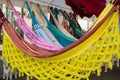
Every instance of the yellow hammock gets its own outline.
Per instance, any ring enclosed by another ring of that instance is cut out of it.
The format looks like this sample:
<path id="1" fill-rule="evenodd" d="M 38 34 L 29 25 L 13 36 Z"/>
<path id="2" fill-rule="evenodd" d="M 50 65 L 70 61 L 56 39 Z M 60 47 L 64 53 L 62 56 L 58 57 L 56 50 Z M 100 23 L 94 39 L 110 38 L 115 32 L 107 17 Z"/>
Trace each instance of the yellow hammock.
<path id="1" fill-rule="evenodd" d="M 116 9 L 117 11 L 111 14 L 96 32 L 91 35 L 93 36 L 91 36 L 81 44 L 70 50 L 65 52 L 64 53 L 53 57 L 47 58 L 38 58 L 32 57 L 28 55 L 23 53 L 12 41 L 9 37 L 6 31 L 4 29 L 3 47 L 2 54 L 3 58 L 5 57 L 8 66 L 9 62 L 12 67 L 12 70 L 10 71 L 14 71 L 16 69 L 20 70 L 19 71 L 19 76 L 24 76 L 25 73 L 27 76 L 27 80 L 32 79 L 31 77 L 33 77 L 39 80 L 80 80 L 83 78 L 89 80 L 89 77 L 91 73 L 91 71 L 96 71 L 97 69 L 97 75 L 100 75 L 101 69 L 101 67 L 104 62 L 108 64 L 108 67 L 112 69 L 112 64 L 111 62 L 113 55 L 117 55 L 117 58 L 120 58 L 119 49 L 119 36 L 118 17 L 118 9 Z M 108 13 L 105 11 L 109 11 L 113 6 L 112 4 L 109 4 L 101 14 L 100 16 L 94 25 L 100 21 L 102 20 L 102 18 Z M 75 53 L 70 53 L 73 52 Z"/>

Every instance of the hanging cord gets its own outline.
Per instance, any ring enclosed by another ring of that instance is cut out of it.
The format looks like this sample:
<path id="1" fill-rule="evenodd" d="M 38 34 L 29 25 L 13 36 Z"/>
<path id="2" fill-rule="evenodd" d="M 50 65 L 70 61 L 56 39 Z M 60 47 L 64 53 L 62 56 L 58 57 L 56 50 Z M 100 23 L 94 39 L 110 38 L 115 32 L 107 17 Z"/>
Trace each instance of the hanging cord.
<path id="1" fill-rule="evenodd" d="M 51 3 L 55 0 L 51 0 L 47 6 L 51 5 Z"/>

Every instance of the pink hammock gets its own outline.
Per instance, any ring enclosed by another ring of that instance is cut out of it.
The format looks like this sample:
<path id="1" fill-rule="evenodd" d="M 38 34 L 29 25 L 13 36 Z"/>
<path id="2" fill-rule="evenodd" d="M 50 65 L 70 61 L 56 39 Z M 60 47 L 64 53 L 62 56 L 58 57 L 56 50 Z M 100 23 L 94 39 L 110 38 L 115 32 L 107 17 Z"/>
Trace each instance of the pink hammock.
<path id="1" fill-rule="evenodd" d="M 32 30 L 20 16 L 19 14 L 15 9 L 11 1 L 12 0 L 9 0 L 10 5 L 12 10 L 13 10 L 13 12 L 16 16 L 17 17 L 16 21 L 19 26 L 23 32 L 28 38 L 28 40 L 29 38 L 31 42 L 35 45 L 41 48 L 43 48 L 49 50 L 54 50 L 52 51 L 56 50 L 54 51 L 62 49 L 61 48 L 61 47 L 50 44 L 42 39 Z"/>

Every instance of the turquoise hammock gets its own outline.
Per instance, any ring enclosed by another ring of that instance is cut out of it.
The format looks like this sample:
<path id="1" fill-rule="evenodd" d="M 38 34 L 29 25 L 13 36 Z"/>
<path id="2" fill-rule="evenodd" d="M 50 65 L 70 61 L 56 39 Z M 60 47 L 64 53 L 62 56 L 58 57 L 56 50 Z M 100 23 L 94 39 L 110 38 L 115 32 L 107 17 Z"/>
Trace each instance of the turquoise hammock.
<path id="1" fill-rule="evenodd" d="M 63 15 L 66 20 L 68 20 L 69 24 L 72 29 L 72 33 L 71 34 L 78 39 L 83 36 L 84 32 L 83 31 L 80 27 L 81 26 L 78 26 L 71 20 L 70 19 L 61 9 L 60 11 Z"/>
<path id="2" fill-rule="evenodd" d="M 28 4 L 28 2 L 25 2 L 27 8 L 29 12 L 30 16 L 32 20 L 32 24 L 35 32 L 36 32 L 38 36 L 46 41 L 51 44 L 55 44 L 51 41 L 53 40 L 50 40 L 50 39 L 42 29 L 35 18 Z"/>
<path id="3" fill-rule="evenodd" d="M 47 23 L 47 27 L 55 37 L 63 47 L 65 47 L 73 43 L 74 42 L 76 41 L 68 37 L 64 34 L 58 29 L 57 30 L 56 26 L 51 23 L 47 18 L 43 12 L 41 8 L 40 11 Z"/>

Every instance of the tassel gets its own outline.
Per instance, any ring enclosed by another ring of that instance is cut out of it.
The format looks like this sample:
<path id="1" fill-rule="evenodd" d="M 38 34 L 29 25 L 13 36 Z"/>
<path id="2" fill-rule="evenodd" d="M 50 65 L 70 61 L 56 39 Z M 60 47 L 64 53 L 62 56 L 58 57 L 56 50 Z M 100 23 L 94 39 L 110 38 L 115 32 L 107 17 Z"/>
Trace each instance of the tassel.
<path id="1" fill-rule="evenodd" d="M 112 62 L 108 62 L 108 69 L 109 67 L 112 71 L 113 67 Z"/>
<path id="2" fill-rule="evenodd" d="M 5 79 L 8 80 L 9 79 L 10 69 L 11 71 L 11 66 L 7 64 L 7 69 L 6 66 L 6 61 L 4 57 L 3 64 L 3 79 L 7 78 Z"/>
<path id="3" fill-rule="evenodd" d="M 92 74 L 96 74 L 96 72 L 94 71 L 92 71 Z"/>
<path id="4" fill-rule="evenodd" d="M 17 77 L 18 72 L 16 68 L 15 73 L 15 78 L 17 78 Z"/>
<path id="5" fill-rule="evenodd" d="M 21 73 L 22 76 L 24 76 L 24 73 Z"/>
<path id="6" fill-rule="evenodd" d="M 119 59 L 117 59 L 117 67 L 119 67 Z"/>
<path id="7" fill-rule="evenodd" d="M 12 72 L 10 72 L 10 80 L 14 80 L 12 78 Z"/>
<path id="8" fill-rule="evenodd" d="M 18 76 L 21 77 L 21 73 L 19 72 Z"/>
<path id="9" fill-rule="evenodd" d="M 30 80 L 28 75 L 26 80 Z"/>
<path id="10" fill-rule="evenodd" d="M 101 69 L 97 70 L 97 76 L 100 76 L 101 74 Z"/>
<path id="11" fill-rule="evenodd" d="M 89 78 L 86 79 L 89 80 Z"/>
<path id="12" fill-rule="evenodd" d="M 33 78 L 34 77 L 30 76 L 30 79 L 33 80 Z"/>
<path id="13" fill-rule="evenodd" d="M 105 71 L 103 72 L 107 72 L 108 66 L 109 65 L 105 64 Z"/>

